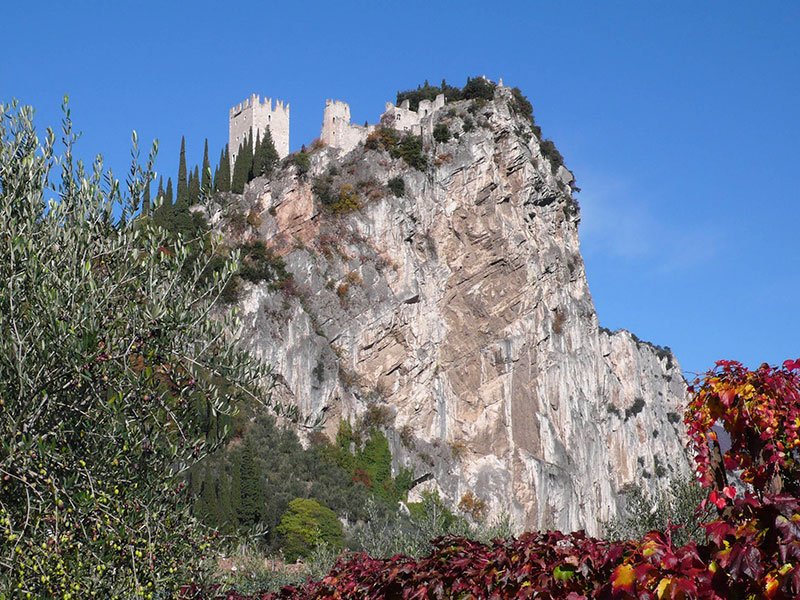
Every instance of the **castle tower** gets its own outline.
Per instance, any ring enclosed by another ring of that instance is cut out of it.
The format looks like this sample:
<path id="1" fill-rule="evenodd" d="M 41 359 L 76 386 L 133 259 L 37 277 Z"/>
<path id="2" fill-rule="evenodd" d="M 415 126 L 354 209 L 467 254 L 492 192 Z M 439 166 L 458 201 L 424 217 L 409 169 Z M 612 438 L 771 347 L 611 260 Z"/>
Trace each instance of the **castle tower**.
<path id="1" fill-rule="evenodd" d="M 328 99 L 326 102 L 320 139 L 327 146 L 340 149 L 346 153 L 351 151 L 369 135 L 376 127 L 371 125 L 363 126 L 352 124 L 349 104 L 342 101 Z"/>
<path id="2" fill-rule="evenodd" d="M 256 138 L 269 128 L 276 150 L 281 159 L 289 155 L 289 134 L 290 114 L 289 105 L 276 99 L 274 110 L 272 98 L 265 98 L 262 103 L 258 95 L 254 94 L 250 98 L 230 109 L 229 126 L 229 149 L 232 168 L 240 147 L 252 127 L 254 143 Z"/>

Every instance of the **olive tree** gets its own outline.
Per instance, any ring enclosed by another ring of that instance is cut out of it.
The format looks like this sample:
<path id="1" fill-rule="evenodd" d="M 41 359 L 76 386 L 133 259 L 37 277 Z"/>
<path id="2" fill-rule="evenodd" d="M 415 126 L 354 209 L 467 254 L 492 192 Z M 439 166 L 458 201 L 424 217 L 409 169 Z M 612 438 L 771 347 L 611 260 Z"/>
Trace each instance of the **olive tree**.
<path id="1" fill-rule="evenodd" d="M 146 185 L 151 181 L 156 143 L 144 168 L 139 166 L 134 132 L 131 170 L 122 186 L 97 158 L 89 170 L 73 158 L 74 135 L 65 98 L 62 154 L 55 154 L 55 133 L 49 129 L 40 143 L 33 124 L 33 110 L 14 103 L 0 107 L 0 597 L 116 598 L 159 597 L 197 575 L 211 538 L 188 514 L 180 474 L 211 451 L 224 438 L 226 418 L 243 402 L 259 402 L 283 415 L 296 418 L 296 412 L 269 400 L 270 370 L 236 347 L 237 323 L 232 315 L 223 315 L 217 301 L 238 257 L 232 256 L 221 268 L 209 269 L 212 258 L 218 263 L 219 240 L 206 239 L 199 260 L 190 240 L 173 237 L 136 213 Z"/>

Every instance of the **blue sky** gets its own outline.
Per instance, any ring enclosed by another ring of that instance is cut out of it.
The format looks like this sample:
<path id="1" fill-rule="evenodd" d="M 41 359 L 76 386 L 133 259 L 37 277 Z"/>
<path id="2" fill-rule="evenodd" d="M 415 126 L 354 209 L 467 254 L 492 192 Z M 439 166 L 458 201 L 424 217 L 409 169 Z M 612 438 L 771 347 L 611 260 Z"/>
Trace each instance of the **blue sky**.
<path id="1" fill-rule="evenodd" d="M 349 101 L 355 122 L 376 121 L 387 99 L 426 80 L 462 85 L 468 76 L 481 74 L 521 88 L 533 104 L 537 122 L 556 143 L 580 185 L 582 251 L 591 290 L 602 326 L 629 329 L 643 339 L 672 347 L 686 372 L 705 371 L 718 359 L 733 358 L 752 366 L 800 356 L 800 243 L 800 206 L 796 182 L 800 155 L 800 4 L 787 2 L 448 2 L 307 2 L 301 3 L 53 2 L 41 1 L 4 6 L 0 61 L 0 101 L 14 98 L 36 107 L 39 126 L 59 124 L 61 95 L 68 93 L 76 127 L 84 133 L 77 150 L 87 160 L 100 151 L 119 177 L 127 170 L 130 134 L 136 128 L 145 147 L 154 138 L 161 140 L 157 171 L 175 177 L 181 134 L 186 136 L 189 163 L 200 162 L 205 137 L 215 159 L 227 138 L 227 110 L 254 92 L 291 102 L 291 145 L 294 150 L 318 136 L 325 98 Z"/>

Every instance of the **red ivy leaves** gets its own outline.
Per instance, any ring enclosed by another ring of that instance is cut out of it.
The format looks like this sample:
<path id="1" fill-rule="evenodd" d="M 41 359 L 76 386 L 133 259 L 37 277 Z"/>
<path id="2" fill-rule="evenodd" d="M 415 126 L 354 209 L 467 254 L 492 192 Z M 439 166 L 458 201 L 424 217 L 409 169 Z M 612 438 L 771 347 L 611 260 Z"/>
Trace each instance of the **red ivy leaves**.
<path id="1" fill-rule="evenodd" d="M 800 467 L 796 459 L 796 452 L 800 447 L 800 360 L 786 360 L 781 368 L 773 367 L 765 364 L 752 372 L 736 361 L 719 361 L 716 368 L 692 384 L 693 397 L 686 412 L 685 422 L 696 458 L 698 474 L 704 485 L 711 486 L 713 479 L 709 442 L 717 437 L 711 427 L 719 423 L 731 437 L 731 448 L 724 454 L 724 467 L 729 470 L 742 469 L 742 481 L 752 484 L 756 490 L 768 490 L 775 493 L 788 488 L 794 493 L 800 492 Z M 724 509 L 724 501 L 716 504 Z"/>

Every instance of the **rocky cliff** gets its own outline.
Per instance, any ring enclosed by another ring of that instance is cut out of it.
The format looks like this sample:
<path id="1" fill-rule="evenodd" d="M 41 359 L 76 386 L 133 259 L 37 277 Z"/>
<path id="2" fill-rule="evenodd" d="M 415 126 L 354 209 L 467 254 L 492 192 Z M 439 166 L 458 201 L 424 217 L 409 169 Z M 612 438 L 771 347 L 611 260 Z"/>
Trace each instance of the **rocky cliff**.
<path id="1" fill-rule="evenodd" d="M 345 153 L 316 144 L 310 152 L 310 171 L 301 174 L 291 160 L 269 177 L 253 180 L 242 197 L 230 197 L 214 219 L 233 241 L 261 240 L 283 259 L 292 277 L 279 285 L 243 283 L 239 301 L 248 346 L 272 364 L 281 382 L 277 394 L 311 413 L 325 412 L 327 432 L 333 436 L 340 418 L 366 418 L 387 430 L 396 464 L 411 467 L 417 476 L 431 475 L 420 487 L 436 488 L 454 506 L 469 492 L 487 503 L 491 513 L 509 512 L 518 528 L 598 531 L 598 522 L 617 514 L 623 484 L 642 477 L 652 486 L 666 485 L 670 475 L 688 471 L 680 420 L 687 387 L 671 353 L 641 342 L 624 330 L 612 333 L 600 328 L 588 288 L 578 242 L 579 209 L 572 195 L 572 174 L 562 166 L 554 166 L 531 121 L 518 111 L 510 89 L 500 86 L 492 102 L 464 101 L 448 104 L 422 121 L 423 154 L 429 167 L 417 170 L 376 142 Z M 433 128 L 443 122 L 451 136 L 447 142 L 434 140 Z"/>

